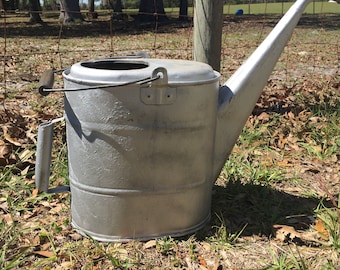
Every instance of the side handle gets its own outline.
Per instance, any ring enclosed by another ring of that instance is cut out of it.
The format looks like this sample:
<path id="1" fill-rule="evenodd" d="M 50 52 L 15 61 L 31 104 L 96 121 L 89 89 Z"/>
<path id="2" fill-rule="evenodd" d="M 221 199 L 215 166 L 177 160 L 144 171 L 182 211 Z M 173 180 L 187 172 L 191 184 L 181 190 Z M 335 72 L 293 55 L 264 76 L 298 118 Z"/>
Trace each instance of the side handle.
<path id="1" fill-rule="evenodd" d="M 49 189 L 49 183 L 51 160 L 52 147 L 53 131 L 54 125 L 55 123 L 63 120 L 63 117 L 41 124 L 38 129 L 37 148 L 36 156 L 35 177 L 35 184 L 39 191 L 48 193 L 52 193 L 68 191 L 71 189 L 67 186 L 60 186 L 53 188 Z"/>
<path id="2" fill-rule="evenodd" d="M 51 69 L 47 69 L 49 70 L 45 70 L 41 76 L 39 82 L 39 86 L 38 90 L 41 95 L 46 96 L 51 92 L 44 91 L 44 89 L 51 89 L 53 88 L 54 80 L 54 71 Z"/>

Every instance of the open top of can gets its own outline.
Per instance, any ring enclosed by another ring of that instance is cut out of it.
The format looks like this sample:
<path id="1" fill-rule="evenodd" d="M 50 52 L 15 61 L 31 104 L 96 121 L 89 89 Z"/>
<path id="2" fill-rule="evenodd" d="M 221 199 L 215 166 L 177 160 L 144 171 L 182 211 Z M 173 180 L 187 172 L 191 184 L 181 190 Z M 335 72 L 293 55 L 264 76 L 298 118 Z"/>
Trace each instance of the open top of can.
<path id="1" fill-rule="evenodd" d="M 63 75 L 67 80 L 87 85 L 106 84 L 110 84 L 114 85 L 151 77 L 154 70 L 160 67 L 167 69 L 168 83 L 176 85 L 181 84 L 187 84 L 206 83 L 220 79 L 220 74 L 212 69 L 212 67 L 207 64 L 194 61 L 162 59 L 139 59 L 124 58 L 120 59 L 106 59 L 75 63 L 71 68 L 64 71 Z"/>

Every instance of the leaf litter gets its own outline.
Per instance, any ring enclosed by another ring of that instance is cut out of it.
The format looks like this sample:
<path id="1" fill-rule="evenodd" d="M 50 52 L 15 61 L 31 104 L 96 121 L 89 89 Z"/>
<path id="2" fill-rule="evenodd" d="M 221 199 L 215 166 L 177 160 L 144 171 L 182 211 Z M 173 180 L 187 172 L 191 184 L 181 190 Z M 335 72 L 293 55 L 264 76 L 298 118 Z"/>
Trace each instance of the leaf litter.
<path id="1" fill-rule="evenodd" d="M 332 63 L 331 55 L 320 51 L 316 57 L 312 57 L 314 42 L 299 43 L 299 36 L 309 32 L 304 29 L 297 29 L 298 34 L 293 35 L 293 45 L 282 57 L 277 66 L 286 60 L 293 70 L 276 68 L 244 128 L 253 132 L 260 131 L 260 138 L 250 143 L 250 138 L 242 144 L 239 139 L 230 158 L 232 162 L 238 156 L 256 168 L 262 168 L 274 175 L 269 168 L 276 168 L 280 173 L 273 181 L 265 182 L 266 177 L 259 177 L 257 181 L 250 176 L 223 171 L 214 189 L 212 222 L 196 234 L 178 239 L 169 238 L 142 242 L 104 244 L 85 238 L 73 230 L 70 223 L 70 194 L 40 195 L 34 185 L 35 148 L 38 123 L 62 116 L 62 95 L 52 95 L 47 98 L 40 97 L 35 91 L 39 73 L 46 68 L 45 58 L 33 57 L 34 61 L 25 61 L 26 67 L 20 65 L 20 53 L 6 62 L 7 79 L 5 92 L 1 92 L 2 107 L 0 113 L 1 132 L 0 141 L 1 191 L 0 211 L 1 215 L 1 244 L 5 257 L 0 266 L 5 267 L 18 258 L 17 268 L 50 269 L 113 269 L 117 268 L 144 269 L 186 268 L 191 269 L 261 269 L 275 264 L 275 258 L 294 256 L 301 256 L 306 264 L 316 269 L 330 262 L 335 268 L 339 267 L 339 255 L 330 243 L 331 233 L 324 220 L 313 213 L 314 208 L 297 213 L 286 208 L 295 207 L 306 199 L 308 204 L 317 207 L 314 198 L 324 198 L 329 207 L 337 207 L 340 181 L 339 152 L 340 147 L 339 120 L 330 115 L 339 113 L 340 98 L 338 73 L 330 72 L 321 73 L 324 63 Z M 224 40 L 228 41 L 221 57 L 230 62 L 221 69 L 223 74 L 231 74 L 259 42 L 255 39 L 236 39 L 231 34 L 258 32 L 259 24 L 245 23 L 231 23 L 226 26 Z M 190 56 L 158 46 L 157 57 L 181 58 L 186 59 Z M 157 39 L 165 43 L 176 35 L 183 35 L 186 30 L 175 28 L 172 34 L 158 34 Z M 56 148 L 65 144 L 64 127 L 60 127 L 56 132 Z M 296 63 L 296 55 L 305 60 L 302 64 L 313 62 L 311 66 L 317 73 L 301 71 L 301 62 Z M 68 64 L 86 58 L 86 50 L 75 54 L 69 60 L 63 59 Z M 38 56 L 41 45 L 34 45 L 33 39 L 30 47 L 24 49 Z M 278 211 L 278 217 L 269 222 L 263 212 L 268 210 L 273 212 Z M 22 42 L 9 42 L 8 51 L 15 52 Z M 272 205 L 263 205 L 266 194 L 274 201 Z M 131 36 L 126 36 L 132 45 L 142 41 Z M 222 210 L 223 225 L 217 217 Z M 76 42 L 82 47 L 82 38 Z M 331 40 L 323 46 L 332 46 Z M 289 74 L 297 75 L 287 80 Z M 59 177 L 55 182 L 64 182 Z M 287 264 L 294 260 L 287 260 Z"/>

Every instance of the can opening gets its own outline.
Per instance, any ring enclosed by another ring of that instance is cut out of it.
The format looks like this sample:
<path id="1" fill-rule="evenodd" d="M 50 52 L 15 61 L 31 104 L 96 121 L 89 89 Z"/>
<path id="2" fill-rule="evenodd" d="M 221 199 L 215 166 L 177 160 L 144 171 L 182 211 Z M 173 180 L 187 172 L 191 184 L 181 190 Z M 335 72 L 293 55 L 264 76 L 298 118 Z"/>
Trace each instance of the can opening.
<path id="1" fill-rule="evenodd" d="M 141 69 L 146 68 L 148 67 L 148 63 L 141 61 L 132 61 L 112 60 L 105 60 L 101 61 L 85 62 L 81 63 L 82 66 L 88 68 L 100 69 L 113 70 L 126 70 Z"/>

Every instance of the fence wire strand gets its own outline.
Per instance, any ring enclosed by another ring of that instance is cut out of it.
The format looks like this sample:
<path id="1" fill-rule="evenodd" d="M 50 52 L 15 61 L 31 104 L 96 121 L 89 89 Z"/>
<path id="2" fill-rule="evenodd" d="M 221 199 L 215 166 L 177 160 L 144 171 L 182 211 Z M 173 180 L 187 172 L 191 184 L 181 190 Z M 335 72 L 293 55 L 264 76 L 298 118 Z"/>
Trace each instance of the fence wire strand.
<path id="1" fill-rule="evenodd" d="M 67 41 L 72 41 L 72 34 L 67 34 L 74 26 L 65 24 L 63 20 L 59 22 L 59 29 L 53 40 L 53 34 L 49 33 L 45 35 L 51 39 L 50 48 L 39 47 L 39 38 L 45 38 L 37 33 L 32 33 L 31 38 L 37 37 L 37 45 L 29 44 L 39 49 L 32 52 L 23 48 L 17 52 L 9 51 L 9 44 L 16 43 L 15 38 L 24 38 L 11 33 L 11 38 L 9 32 L 16 31 L 15 24 L 22 28 L 28 20 L 27 12 L 9 13 L 3 10 L 0 17 L 2 21 L 2 66 L 1 91 L 4 97 L 2 106 L 4 106 L 8 88 L 10 62 L 24 62 L 34 58 L 49 59 L 50 63 L 45 65 L 55 65 L 51 68 L 62 69 L 76 61 L 84 60 L 74 56 L 83 54 L 84 58 L 105 55 L 109 57 L 122 54 L 143 51 L 150 53 L 150 57 L 162 57 L 181 58 L 190 60 L 192 56 L 192 50 L 193 14 L 189 14 L 182 24 L 175 25 L 176 30 L 180 29 L 179 38 L 183 39 L 182 45 L 171 45 L 177 41 L 168 40 L 162 36 L 166 31 L 167 23 L 161 23 L 162 16 L 167 16 L 169 25 L 174 22 L 175 14 L 142 13 L 155 17 L 154 23 L 148 24 L 131 24 L 132 27 L 138 27 L 138 30 L 128 29 L 129 22 L 114 20 L 118 15 L 131 17 L 136 17 L 139 13 L 129 12 L 118 13 L 105 11 L 97 11 L 98 19 L 87 18 L 84 23 L 92 27 L 98 24 L 108 25 L 108 30 L 104 29 L 102 33 L 93 33 L 94 36 L 98 36 L 98 44 L 89 44 L 89 48 L 80 48 L 76 45 L 64 45 Z M 230 67 L 230 62 L 237 62 L 237 65 L 241 64 L 253 49 L 260 44 L 267 32 L 268 25 L 276 24 L 281 15 L 268 14 L 268 1 L 266 0 L 262 15 L 251 15 L 237 16 L 226 13 L 224 18 L 223 43 L 221 55 L 222 72 L 228 77 L 235 69 Z M 327 68 L 327 62 L 323 68 L 318 58 L 319 35 L 313 44 L 306 44 L 312 52 L 311 56 L 313 62 L 312 66 L 313 70 Z M 294 47 L 295 45 L 290 43 L 285 50 L 284 61 L 284 77 L 287 82 L 292 74 L 289 62 L 294 55 L 289 46 Z M 131 34 L 136 36 L 134 44 L 128 44 L 124 47 L 115 45 L 125 42 L 122 30 L 116 27 L 122 24 Z M 339 60 L 339 37 L 335 36 L 334 43 L 327 43 L 326 46 L 331 47 L 335 59 Z M 43 15 L 47 22 L 39 27 L 45 31 L 43 27 L 51 27 L 50 17 L 56 12 L 46 11 L 38 11 L 40 15 Z M 259 28 L 253 33 L 255 42 L 249 36 L 247 27 L 251 28 L 255 20 Z M 322 23 L 312 29 L 322 34 L 326 26 Z M 140 34 L 148 34 L 149 43 L 139 42 Z M 39 73 L 43 67 L 40 66 L 37 70 L 26 70 L 22 73 Z M 319 17 L 327 17 L 329 14 L 323 14 L 324 5 L 322 1 Z M 238 32 L 239 40 L 229 34 L 233 31 Z M 77 37 L 89 38 L 85 34 L 77 33 Z M 227 2 L 227 10 L 230 14 L 231 6 Z M 231 55 L 229 49 L 233 47 L 235 54 Z M 284 4 L 282 1 L 282 14 L 284 9 Z M 82 16 L 87 14 L 82 10 Z M 247 13 L 251 13 L 250 6 Z M 180 18 L 178 13 L 175 18 Z M 190 9 L 194 12 L 194 6 Z"/>

